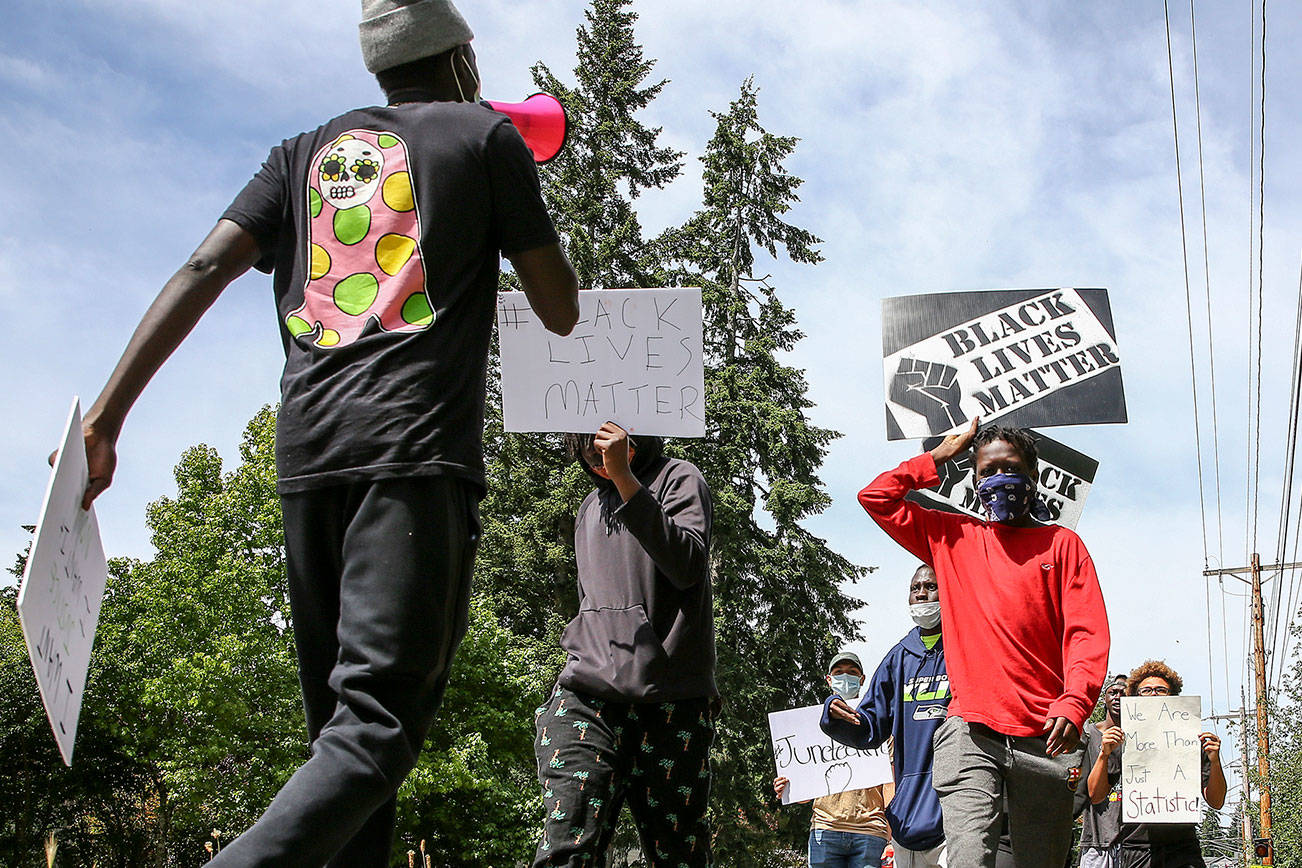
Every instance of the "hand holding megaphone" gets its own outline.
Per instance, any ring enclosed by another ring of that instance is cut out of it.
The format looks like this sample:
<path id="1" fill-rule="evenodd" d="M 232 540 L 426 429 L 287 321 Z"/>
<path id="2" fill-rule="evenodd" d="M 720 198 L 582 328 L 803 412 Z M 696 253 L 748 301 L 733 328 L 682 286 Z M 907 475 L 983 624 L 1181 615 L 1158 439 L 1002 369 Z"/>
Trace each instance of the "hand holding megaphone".
<path id="1" fill-rule="evenodd" d="M 519 131 L 537 163 L 546 163 L 558 155 L 566 142 L 567 120 L 563 106 L 557 98 L 547 93 L 538 93 L 519 103 L 512 103 L 484 100 L 492 109 L 508 116 Z"/>

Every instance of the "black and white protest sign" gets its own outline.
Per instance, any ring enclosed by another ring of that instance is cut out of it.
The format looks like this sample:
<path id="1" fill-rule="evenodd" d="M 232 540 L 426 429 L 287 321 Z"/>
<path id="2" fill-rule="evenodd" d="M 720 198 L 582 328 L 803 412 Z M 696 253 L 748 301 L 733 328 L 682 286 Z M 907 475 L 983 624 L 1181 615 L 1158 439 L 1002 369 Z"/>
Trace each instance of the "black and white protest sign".
<path id="1" fill-rule="evenodd" d="M 1073 529 L 1077 526 L 1098 468 L 1098 461 L 1039 432 L 1031 430 L 1037 444 L 1038 460 L 1038 494 L 1048 507 L 1051 521 Z M 905 498 L 927 507 L 982 518 L 986 517 L 976 496 L 973 453 L 968 453 L 937 468 L 941 483 L 935 488 L 913 490 Z M 929 451 L 941 442 L 940 437 L 923 440 L 923 451 Z"/>
<path id="2" fill-rule="evenodd" d="M 1022 427 L 1065 425 L 1126 421 L 1122 368 L 1106 290 L 1064 288 L 945 293 L 888 298 L 883 301 L 883 354 L 888 439 L 917 439 L 957 432 L 974 416 Z"/>
<path id="3" fill-rule="evenodd" d="M 840 744 L 822 732 L 819 726 L 824 706 L 817 705 L 769 713 L 768 718 L 777 776 L 788 777 L 789 783 L 781 802 L 787 804 L 835 794 L 849 790 L 872 787 L 892 781 L 892 767 L 887 749 L 861 750 Z"/>
<path id="4" fill-rule="evenodd" d="M 615 422 L 631 432 L 652 435 L 700 437 L 705 435 L 705 408 L 702 305 L 700 288 L 670 289 L 592 290 L 579 292 L 580 319 L 570 335 L 562 337 L 546 331 L 521 292 L 499 293 L 497 310 L 504 423 L 506 431 L 591 432 L 607 421 Z"/>
<path id="5" fill-rule="evenodd" d="M 1200 696 L 1123 697 L 1121 701 L 1121 723 L 1125 738 L 1121 751 L 1123 820 L 1132 823 L 1196 823 L 1202 821 L 1201 732 L 1201 707 Z"/>
<path id="6" fill-rule="evenodd" d="M 48 486 L 17 599 L 19 618 L 45 708 L 64 763 L 71 765 L 79 716 L 108 568 L 94 511 L 80 509 L 88 481 L 88 469 L 78 400 L 74 399 Z"/>

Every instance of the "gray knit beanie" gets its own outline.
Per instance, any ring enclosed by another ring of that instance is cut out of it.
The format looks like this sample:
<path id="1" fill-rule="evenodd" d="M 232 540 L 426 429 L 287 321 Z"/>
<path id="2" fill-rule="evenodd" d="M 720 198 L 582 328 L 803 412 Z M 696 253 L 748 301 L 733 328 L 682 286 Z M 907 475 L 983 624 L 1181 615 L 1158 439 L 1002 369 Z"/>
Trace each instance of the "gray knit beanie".
<path id="1" fill-rule="evenodd" d="M 359 29 L 363 59 L 368 70 L 373 73 L 425 57 L 439 54 L 473 39 L 473 33 L 451 0 L 362 0 L 362 19 Z"/>

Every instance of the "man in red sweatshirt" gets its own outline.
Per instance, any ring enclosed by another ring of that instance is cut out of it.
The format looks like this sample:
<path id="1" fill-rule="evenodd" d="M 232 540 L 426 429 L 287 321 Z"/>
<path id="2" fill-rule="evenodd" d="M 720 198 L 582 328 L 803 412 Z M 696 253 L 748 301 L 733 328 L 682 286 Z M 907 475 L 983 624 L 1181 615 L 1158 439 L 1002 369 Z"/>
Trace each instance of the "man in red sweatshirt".
<path id="1" fill-rule="evenodd" d="M 994 868 L 1003 810 L 1007 811 L 1014 854 L 1019 868 L 1061 868 L 1071 846 L 1073 791 L 1081 775 L 1080 732 L 1096 702 L 1105 676 L 1110 643 L 1104 602 L 1089 553 L 1074 531 L 1042 522 L 1047 516 L 1036 495 L 1037 456 L 1034 438 L 1024 430 L 991 426 L 978 432 L 978 419 L 965 432 L 947 437 L 939 446 L 878 477 L 858 494 L 862 506 L 887 533 L 912 554 L 933 567 L 939 580 L 947 664 L 953 697 L 947 719 L 935 733 L 933 783 L 941 799 L 950 868 Z M 929 509 L 905 500 L 908 491 L 938 485 L 937 467 L 974 447 L 978 495 L 989 518 L 985 521 Z"/>

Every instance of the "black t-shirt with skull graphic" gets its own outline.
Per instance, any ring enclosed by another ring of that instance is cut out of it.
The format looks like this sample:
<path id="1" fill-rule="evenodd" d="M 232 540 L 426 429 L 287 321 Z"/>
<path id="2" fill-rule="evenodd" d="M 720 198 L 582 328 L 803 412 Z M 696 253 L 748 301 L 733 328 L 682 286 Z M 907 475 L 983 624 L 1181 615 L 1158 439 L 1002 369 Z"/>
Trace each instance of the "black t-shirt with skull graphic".
<path id="1" fill-rule="evenodd" d="M 482 432 L 488 346 L 494 313 L 500 253 L 512 254 L 557 242 L 557 235 L 543 204 L 533 158 L 511 121 L 482 104 L 436 102 L 356 109 L 274 147 L 260 170 L 223 215 L 251 233 L 261 245 L 260 270 L 274 273 L 274 291 L 286 358 L 277 433 L 278 490 L 289 493 L 351 481 L 414 475 L 454 474 L 483 485 Z"/>

